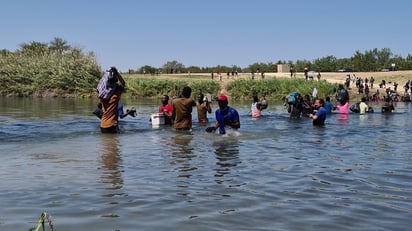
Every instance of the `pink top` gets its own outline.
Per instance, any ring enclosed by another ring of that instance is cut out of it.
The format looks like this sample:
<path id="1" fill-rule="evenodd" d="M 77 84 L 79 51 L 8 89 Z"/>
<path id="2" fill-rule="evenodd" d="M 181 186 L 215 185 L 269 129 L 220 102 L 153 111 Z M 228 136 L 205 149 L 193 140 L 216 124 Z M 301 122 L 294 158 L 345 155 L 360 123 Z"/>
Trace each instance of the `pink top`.
<path id="1" fill-rule="evenodd" d="M 336 107 L 339 112 L 339 113 L 344 114 L 348 114 L 349 112 L 349 102 L 347 102 L 343 105 L 337 105 Z"/>

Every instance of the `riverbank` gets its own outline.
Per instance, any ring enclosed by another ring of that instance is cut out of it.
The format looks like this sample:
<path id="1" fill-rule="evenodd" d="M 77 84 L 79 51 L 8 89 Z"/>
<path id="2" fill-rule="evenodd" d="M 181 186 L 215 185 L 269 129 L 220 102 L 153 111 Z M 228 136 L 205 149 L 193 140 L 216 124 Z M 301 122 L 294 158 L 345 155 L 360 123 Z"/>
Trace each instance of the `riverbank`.
<path id="1" fill-rule="evenodd" d="M 375 87 L 370 91 L 373 92 L 379 87 L 379 83 L 384 79 L 386 82 L 386 87 L 380 89 L 384 92 L 388 86 L 393 90 L 394 88 L 393 84 L 398 82 L 398 92 L 403 93 L 403 87 L 408 80 L 412 80 L 412 69 L 407 71 L 379 72 L 321 72 L 321 79 L 331 83 L 344 83 L 347 75 L 353 76 L 354 75 L 363 79 L 367 78 L 369 79 L 373 76 L 375 80 Z M 190 82 L 196 80 L 210 80 L 211 76 L 210 73 L 192 73 L 190 74 L 163 74 L 154 76 L 148 75 L 138 75 L 139 78 L 148 78 L 182 80 Z M 239 79 L 252 79 L 251 73 L 240 73 L 236 76 L 223 74 L 221 82 L 215 72 L 214 77 L 214 81 L 217 81 L 221 87 L 221 93 L 230 95 L 226 87 L 230 82 Z M 290 78 L 290 73 L 274 73 L 265 73 L 265 79 L 278 78 Z M 351 87 L 350 92 L 351 95 L 358 95 L 357 89 L 355 87 Z M 257 82 L 262 79 L 261 74 L 255 74 L 254 78 Z M 299 73 L 296 73 L 295 78 L 304 78 L 303 72 Z M 315 81 L 317 81 L 316 76 L 314 76 Z"/>

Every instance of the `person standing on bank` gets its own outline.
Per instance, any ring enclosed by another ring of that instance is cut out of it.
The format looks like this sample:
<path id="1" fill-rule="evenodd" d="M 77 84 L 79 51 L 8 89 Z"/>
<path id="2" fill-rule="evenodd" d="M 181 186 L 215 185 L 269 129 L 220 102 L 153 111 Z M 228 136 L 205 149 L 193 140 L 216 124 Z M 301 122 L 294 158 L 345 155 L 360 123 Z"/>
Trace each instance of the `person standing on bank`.
<path id="1" fill-rule="evenodd" d="M 207 124 L 209 121 L 207 117 L 207 114 L 212 112 L 210 105 L 207 98 L 201 93 L 198 96 L 198 100 L 196 103 L 198 118 L 198 122 L 202 124 Z"/>
<path id="2" fill-rule="evenodd" d="M 174 128 L 177 130 L 191 130 L 192 126 L 192 111 L 194 106 L 196 106 L 196 102 L 191 98 L 190 98 L 192 90 L 189 86 L 185 86 L 182 90 L 182 94 L 181 92 L 182 97 L 174 99 L 172 102 L 173 109 L 172 118 L 174 118 Z"/>
<path id="3" fill-rule="evenodd" d="M 118 71 L 116 67 L 111 67 L 110 71 L 106 72 L 99 83 L 98 87 L 99 93 L 99 102 L 101 103 L 103 112 L 101 120 L 100 128 L 102 133 L 119 133 L 118 124 L 118 117 L 119 119 L 118 110 L 119 102 L 122 94 L 124 91 L 126 85 L 124 79 Z M 102 89 L 113 89 L 106 92 L 105 96 L 101 96 Z M 102 85 L 107 87 L 101 87 Z M 111 86 L 110 88 L 107 86 Z"/>
<path id="4" fill-rule="evenodd" d="M 317 110 L 315 114 L 310 114 L 309 117 L 310 118 L 313 120 L 313 125 L 316 126 L 323 126 L 325 123 L 325 121 L 327 113 L 325 107 L 324 109 L 324 104 L 325 104 L 323 99 L 319 98 L 320 99 L 316 99 L 314 103 L 315 110 Z"/>
<path id="5" fill-rule="evenodd" d="M 215 111 L 216 121 L 215 125 L 207 128 L 205 132 L 210 132 L 208 133 L 215 132 L 218 128 L 219 130 L 219 134 L 226 134 L 226 130 L 225 128 L 226 126 L 231 128 L 236 129 L 240 128 L 240 121 L 238 112 L 233 108 L 228 106 L 228 100 L 227 96 L 223 95 L 220 95 L 217 100 L 220 108 Z"/>

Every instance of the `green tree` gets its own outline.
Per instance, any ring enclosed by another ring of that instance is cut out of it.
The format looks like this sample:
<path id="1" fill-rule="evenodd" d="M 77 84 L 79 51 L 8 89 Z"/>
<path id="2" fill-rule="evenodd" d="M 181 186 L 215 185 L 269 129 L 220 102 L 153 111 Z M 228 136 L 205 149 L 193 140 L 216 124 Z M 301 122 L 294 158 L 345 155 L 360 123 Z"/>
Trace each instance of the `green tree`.
<path id="1" fill-rule="evenodd" d="M 66 41 L 61 38 L 55 37 L 50 43 L 49 49 L 54 52 L 59 53 L 57 54 L 62 54 L 67 51 L 71 49 L 71 46 L 68 45 L 67 41 Z"/>
<path id="2" fill-rule="evenodd" d="M 181 73 L 185 72 L 185 67 L 182 63 L 178 63 L 180 62 L 173 60 L 175 61 L 169 61 L 165 64 L 164 64 L 162 68 L 165 73 L 170 74 Z"/>
<path id="3" fill-rule="evenodd" d="M 21 44 L 20 46 L 21 50 L 22 53 L 26 55 L 37 56 L 43 56 L 49 53 L 49 49 L 47 44 L 46 43 L 42 43 L 33 41 L 32 42 L 28 44 L 26 43 Z"/>

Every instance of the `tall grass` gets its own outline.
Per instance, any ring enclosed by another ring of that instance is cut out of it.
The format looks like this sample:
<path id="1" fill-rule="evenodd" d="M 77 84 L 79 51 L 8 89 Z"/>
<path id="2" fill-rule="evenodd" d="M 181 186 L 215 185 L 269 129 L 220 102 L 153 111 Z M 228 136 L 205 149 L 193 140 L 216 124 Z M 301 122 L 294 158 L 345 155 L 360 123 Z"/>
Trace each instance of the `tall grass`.
<path id="1" fill-rule="evenodd" d="M 178 80 L 169 80 L 150 78 L 138 78 L 138 76 L 132 75 L 125 75 L 124 78 L 126 82 L 127 89 L 126 96 L 135 97 L 159 97 L 164 94 L 171 96 L 178 96 L 183 88 L 184 87 L 189 85 L 192 89 L 192 96 L 195 96 L 202 92 L 204 94 L 209 93 L 215 95 L 219 92 L 220 88 L 220 84 L 216 82 L 209 80 L 191 80 L 191 81 L 176 79 Z"/>
<path id="2" fill-rule="evenodd" d="M 243 79 L 235 80 L 227 85 L 227 91 L 230 92 L 232 98 L 239 100 L 252 99 L 253 96 L 256 95 L 260 97 L 264 94 L 266 95 L 266 98 L 274 100 L 280 100 L 291 92 L 296 91 L 303 95 L 307 94 L 311 95 L 314 88 L 318 89 L 318 97 L 324 98 L 329 95 L 333 94 L 334 89 L 337 85 L 329 83 L 325 81 L 307 81 L 303 79 L 283 79 L 274 78 L 276 79 L 252 80 L 247 80 Z"/>
<path id="3" fill-rule="evenodd" d="M 59 54 L 50 52 L 46 53 L 32 55 L 28 55 L 21 52 L 0 52 L 0 80 L 5 87 L 0 89 L 0 95 L 13 95 L 22 96 L 43 95 L 47 92 L 52 92 L 56 95 L 61 95 L 70 94 L 77 95 L 90 94 L 95 91 L 96 84 L 101 75 L 100 67 L 95 62 L 94 54 L 84 54 L 75 49 L 65 54 Z"/>

